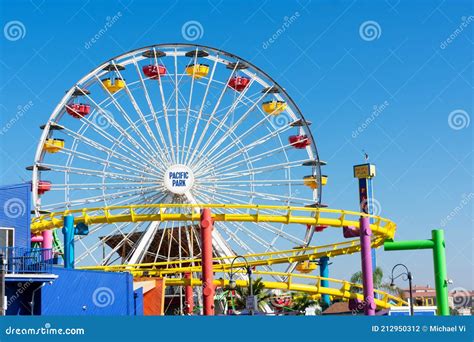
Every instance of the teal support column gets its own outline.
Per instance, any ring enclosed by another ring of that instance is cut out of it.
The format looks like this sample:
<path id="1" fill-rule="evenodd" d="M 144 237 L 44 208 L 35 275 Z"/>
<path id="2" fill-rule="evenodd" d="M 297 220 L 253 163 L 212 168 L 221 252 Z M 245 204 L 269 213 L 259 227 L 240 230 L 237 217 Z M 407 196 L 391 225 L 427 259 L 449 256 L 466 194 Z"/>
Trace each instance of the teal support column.
<path id="1" fill-rule="evenodd" d="M 325 278 L 329 278 L 329 257 L 325 256 L 319 259 L 320 275 L 321 277 Z M 329 306 L 330 304 L 330 299 L 329 295 L 323 293 L 322 297 L 322 301 Z M 329 287 L 329 281 L 326 279 L 322 279 L 321 282 L 321 286 L 324 287 Z"/>
<path id="2" fill-rule="evenodd" d="M 434 273 L 436 294 L 437 310 L 438 315 L 446 316 L 450 316 L 448 297 L 448 285 L 446 261 L 444 231 L 442 230 L 432 230 L 432 239 L 428 240 L 396 241 L 386 241 L 384 244 L 384 250 L 388 251 L 401 250 L 433 249 L 433 257 Z"/>
<path id="3" fill-rule="evenodd" d="M 70 269 L 74 269 L 74 229 L 75 231 L 74 222 L 74 217 L 69 215 L 68 216 L 64 216 L 63 220 L 64 224 L 62 231 L 64 238 L 64 267 Z"/>
<path id="4" fill-rule="evenodd" d="M 437 307 L 438 315 L 449 316 L 448 287 L 448 283 L 446 261 L 445 249 L 444 230 L 432 230 L 432 240 L 434 243 L 433 254 L 434 266 L 437 303 Z"/>

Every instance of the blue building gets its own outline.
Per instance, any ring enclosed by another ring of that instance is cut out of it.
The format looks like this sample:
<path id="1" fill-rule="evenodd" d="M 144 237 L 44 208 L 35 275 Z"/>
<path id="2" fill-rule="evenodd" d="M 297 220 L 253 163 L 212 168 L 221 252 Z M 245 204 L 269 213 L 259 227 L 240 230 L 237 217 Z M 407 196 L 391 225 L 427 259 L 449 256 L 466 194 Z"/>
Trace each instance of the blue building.
<path id="1" fill-rule="evenodd" d="M 4 262 L 5 283 L 0 285 L 5 287 L 6 315 L 143 315 L 143 295 L 141 289 L 133 290 L 133 277 L 128 273 L 111 273 L 70 269 L 66 269 L 59 265 L 53 265 L 53 253 L 51 249 L 31 248 L 31 233 L 30 229 L 31 215 L 31 183 L 0 186 L 0 254 L 3 258 Z"/>

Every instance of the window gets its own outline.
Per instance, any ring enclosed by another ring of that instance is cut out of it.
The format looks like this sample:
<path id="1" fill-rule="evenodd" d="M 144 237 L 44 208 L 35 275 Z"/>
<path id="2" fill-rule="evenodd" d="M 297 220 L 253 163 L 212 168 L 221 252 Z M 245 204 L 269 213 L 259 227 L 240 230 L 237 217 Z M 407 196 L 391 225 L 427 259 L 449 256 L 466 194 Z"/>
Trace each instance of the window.
<path id="1" fill-rule="evenodd" d="M 12 228 L 0 227 L 0 248 L 5 247 L 14 247 L 14 228 Z"/>

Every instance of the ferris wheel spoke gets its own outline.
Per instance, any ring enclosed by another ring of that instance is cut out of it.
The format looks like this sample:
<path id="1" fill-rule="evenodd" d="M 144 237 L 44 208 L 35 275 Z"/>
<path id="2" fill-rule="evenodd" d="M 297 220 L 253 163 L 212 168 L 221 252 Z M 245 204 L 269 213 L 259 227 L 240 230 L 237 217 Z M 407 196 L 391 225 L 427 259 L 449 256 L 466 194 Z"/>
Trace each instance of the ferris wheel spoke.
<path id="1" fill-rule="evenodd" d="M 135 59 L 133 59 L 133 64 L 135 65 L 136 71 L 140 79 L 140 84 L 143 90 L 145 97 L 147 103 L 155 125 L 159 137 L 164 147 L 167 145 L 163 132 L 160 125 L 152 102 L 146 85 L 137 63 Z M 172 158 L 169 150 L 165 149 L 168 161 L 171 162 Z M 155 59 L 155 65 L 158 65 L 156 58 Z M 160 75 L 157 76 L 160 77 Z"/>
<path id="2" fill-rule="evenodd" d="M 151 146 L 143 135 L 140 134 L 142 138 L 150 148 L 156 152 L 156 155 L 159 160 L 164 163 L 166 161 L 162 158 L 164 154 L 162 150 L 145 117 L 133 95 L 127 83 L 125 83 L 125 89 L 128 96 L 133 106 L 141 121 L 148 135 L 152 140 L 156 148 L 151 148 Z M 134 122 L 129 118 L 133 128 L 138 129 Z M 123 80 L 123 77 L 115 65 L 117 71 Z M 152 115 L 155 112 L 151 111 Z M 141 75 L 139 72 L 139 78 Z M 140 80 L 143 81 L 143 79 Z"/>
<path id="3" fill-rule="evenodd" d="M 111 112 L 109 112 L 103 108 L 88 95 L 85 95 L 91 103 L 93 103 L 96 108 L 112 127 L 114 127 L 121 136 L 126 138 L 131 144 L 134 147 L 146 156 L 153 159 L 155 157 L 149 153 L 145 148 L 130 135 L 124 127 L 117 122 Z M 132 129 L 133 128 L 143 141 L 141 132 L 137 132 L 130 118 L 123 108 L 119 105 L 114 96 L 107 90 L 106 90 L 112 101 L 112 102 L 119 112 L 121 112 L 123 116 Z M 112 136 L 111 134 L 106 132 L 101 126 L 93 123 L 87 117 L 83 116 L 82 119 L 90 125 L 91 125 L 93 129 L 97 131 L 96 128 L 103 132 L 105 135 Z M 101 82 L 98 76 L 96 75 L 97 82 Z M 144 138 L 145 145 L 149 144 Z M 107 128 L 108 124 L 103 127 Z"/>
<path id="4" fill-rule="evenodd" d="M 64 148 L 58 152 L 70 156 L 74 155 L 74 157 L 83 160 L 91 162 L 97 163 L 104 166 L 108 166 L 115 169 L 139 176 L 143 176 L 143 168 L 142 170 L 126 165 L 114 162 L 108 159 L 104 159 L 99 157 L 77 151 L 70 149 Z M 159 177 L 161 175 L 152 170 L 148 170 L 147 172 L 154 175 Z M 110 158 L 110 154 L 108 152 L 108 158 Z"/>
<path id="5" fill-rule="evenodd" d="M 45 166 L 51 169 L 50 171 L 77 174 L 102 178 L 103 177 L 113 179 L 117 179 L 133 181 L 139 182 L 142 181 L 153 181 L 153 178 L 146 178 L 143 176 L 135 176 L 128 174 L 124 174 L 115 172 L 96 170 L 86 168 L 82 168 L 69 166 L 58 165 L 52 164 L 44 163 L 40 166 Z"/>
<path id="6" fill-rule="evenodd" d="M 240 150 L 225 157 L 224 159 L 215 163 L 220 166 L 215 170 L 218 172 L 223 172 L 232 170 L 246 162 L 250 161 L 251 162 L 261 161 L 262 160 L 276 155 L 284 152 L 292 148 L 290 144 L 288 145 L 283 145 L 268 151 L 255 155 L 251 156 L 248 161 L 247 161 L 241 160 L 229 164 L 225 164 L 234 159 L 240 154 L 248 151 L 249 149 L 245 147 Z"/>
<path id="7" fill-rule="evenodd" d="M 208 80 L 201 104 L 196 121 L 188 148 L 188 154 L 185 159 L 185 164 L 187 164 L 189 160 L 192 156 L 190 158 L 189 154 L 192 150 L 193 143 L 195 139 L 197 132 L 198 127 L 206 104 L 207 98 L 212 80 L 214 79 L 214 75 L 217 65 L 217 60 L 215 60 L 213 65 L 210 77 L 209 76 Z M 193 73 L 195 72 L 193 69 Z"/>
<path id="8" fill-rule="evenodd" d="M 162 77 L 158 77 L 158 82 L 162 103 L 165 122 L 166 130 L 168 134 L 168 142 L 170 147 L 171 153 L 171 158 L 173 163 L 176 163 L 176 156 L 174 152 L 174 149 L 172 136 L 171 131 L 168 114 L 168 109 L 167 104 L 165 98 L 162 81 Z M 156 57 L 156 53 L 155 55 L 155 60 L 157 64 Z"/>
<path id="9" fill-rule="evenodd" d="M 251 87 L 254 81 L 253 77 L 246 88 L 241 92 L 240 92 L 238 96 L 234 101 L 229 109 L 223 117 L 219 120 L 219 124 L 216 129 L 211 135 L 196 157 L 196 153 L 197 149 L 194 150 L 190 158 L 190 164 L 194 163 L 195 158 L 199 159 L 209 146 L 214 140 L 221 128 L 226 122 L 229 117 L 234 111 L 237 106 L 240 102 L 242 98 Z M 234 124 L 229 130 L 229 131 L 224 133 L 224 136 L 233 132 L 233 126 L 237 127 L 244 119 L 253 109 L 257 105 L 256 101 L 241 117 L 238 121 L 238 123 Z"/>
<path id="10" fill-rule="evenodd" d="M 65 135 L 71 136 L 75 141 L 80 141 L 89 146 L 100 151 L 105 153 L 110 156 L 118 159 L 129 164 L 139 168 L 143 169 L 143 164 L 137 164 L 137 160 L 133 159 L 126 155 L 122 154 L 115 150 L 113 150 L 101 144 L 96 141 L 86 137 L 64 127 L 63 131 Z M 130 151 L 123 149 L 121 145 L 114 145 L 119 147 L 123 151 L 130 154 Z M 75 151 L 71 149 L 71 151 Z"/>
<path id="11" fill-rule="evenodd" d="M 221 180 L 231 179 L 253 175 L 263 174 L 267 172 L 273 172 L 277 170 L 282 170 L 300 167 L 303 163 L 307 161 L 305 158 L 301 160 L 289 161 L 287 162 L 271 164 L 260 167 L 250 168 L 240 171 L 229 172 L 217 173 L 209 174 L 209 172 L 203 173 L 199 172 L 199 173 L 196 172 L 195 176 L 202 180 L 216 179 L 217 178 Z"/>
<path id="12" fill-rule="evenodd" d="M 229 82 L 233 76 L 237 67 L 238 62 L 234 67 L 226 82 L 222 88 L 218 99 L 211 113 L 206 125 L 204 127 L 197 142 L 195 150 L 198 150 L 209 128 L 210 124 L 214 119 L 225 93 L 228 88 Z M 206 102 L 204 97 L 199 112 L 197 122 L 201 118 L 203 109 Z M 218 59 L 216 58 L 214 62 L 213 70 L 211 79 L 213 77 L 214 73 L 217 63 Z M 211 83 L 210 79 L 206 91 L 206 97 Z M 193 157 L 193 153 L 189 159 L 189 162 L 191 165 Z M 192 144 L 192 140 L 190 144 L 188 149 L 191 153 Z M 197 128 L 197 124 L 193 133 L 194 138 Z M 186 162 L 188 162 L 188 158 L 186 158 Z M 217 126 L 216 130 L 220 129 Z"/>
<path id="13" fill-rule="evenodd" d="M 220 151 L 213 155 L 210 153 L 214 153 L 217 150 L 214 148 L 208 153 L 212 155 L 208 159 L 208 163 L 212 163 L 217 162 L 221 166 L 226 162 L 238 156 L 243 152 L 247 152 L 256 147 L 261 145 L 270 140 L 277 137 L 281 134 L 290 129 L 290 126 L 283 126 L 276 130 L 264 135 L 256 140 L 246 145 L 240 150 L 235 151 L 232 153 L 226 155 L 229 150 L 233 148 L 232 144 L 229 144 Z M 242 140 L 260 128 L 263 122 L 268 119 L 264 118 L 256 124 L 246 131 L 241 134 L 242 135 L 237 135 L 237 139 Z M 218 159 L 223 156 L 225 155 L 225 159 Z M 287 147 L 292 147 L 288 143 Z M 280 140 L 280 145 L 282 145 L 281 142 Z"/>

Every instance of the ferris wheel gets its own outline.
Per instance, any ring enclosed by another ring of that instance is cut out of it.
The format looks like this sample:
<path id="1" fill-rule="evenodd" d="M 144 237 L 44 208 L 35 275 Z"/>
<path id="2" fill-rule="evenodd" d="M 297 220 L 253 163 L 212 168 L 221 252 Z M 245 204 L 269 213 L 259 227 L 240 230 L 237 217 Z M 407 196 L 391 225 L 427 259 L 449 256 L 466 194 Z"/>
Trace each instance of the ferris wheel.
<path id="1" fill-rule="evenodd" d="M 320 171 L 321 162 L 307 121 L 286 91 L 264 72 L 244 59 L 227 52 L 210 47 L 186 44 L 161 44 L 130 51 L 101 64 L 71 87 L 43 126 L 32 169 L 33 206 L 36 216 L 49 212 L 86 208 L 105 208 L 114 206 L 167 203 L 190 203 L 249 204 L 301 206 L 321 206 L 321 187 L 327 178 Z M 200 257 L 199 226 L 192 222 L 127 222 L 94 225 L 87 236 L 76 236 L 76 263 L 103 265 L 181 260 Z M 313 233 L 305 227 L 262 222 L 216 222 L 213 234 L 213 247 L 216 257 L 274 251 L 309 245 Z M 144 208 L 139 210 L 149 213 L 156 209 Z M 168 211 L 192 210 L 176 207 Z"/>

